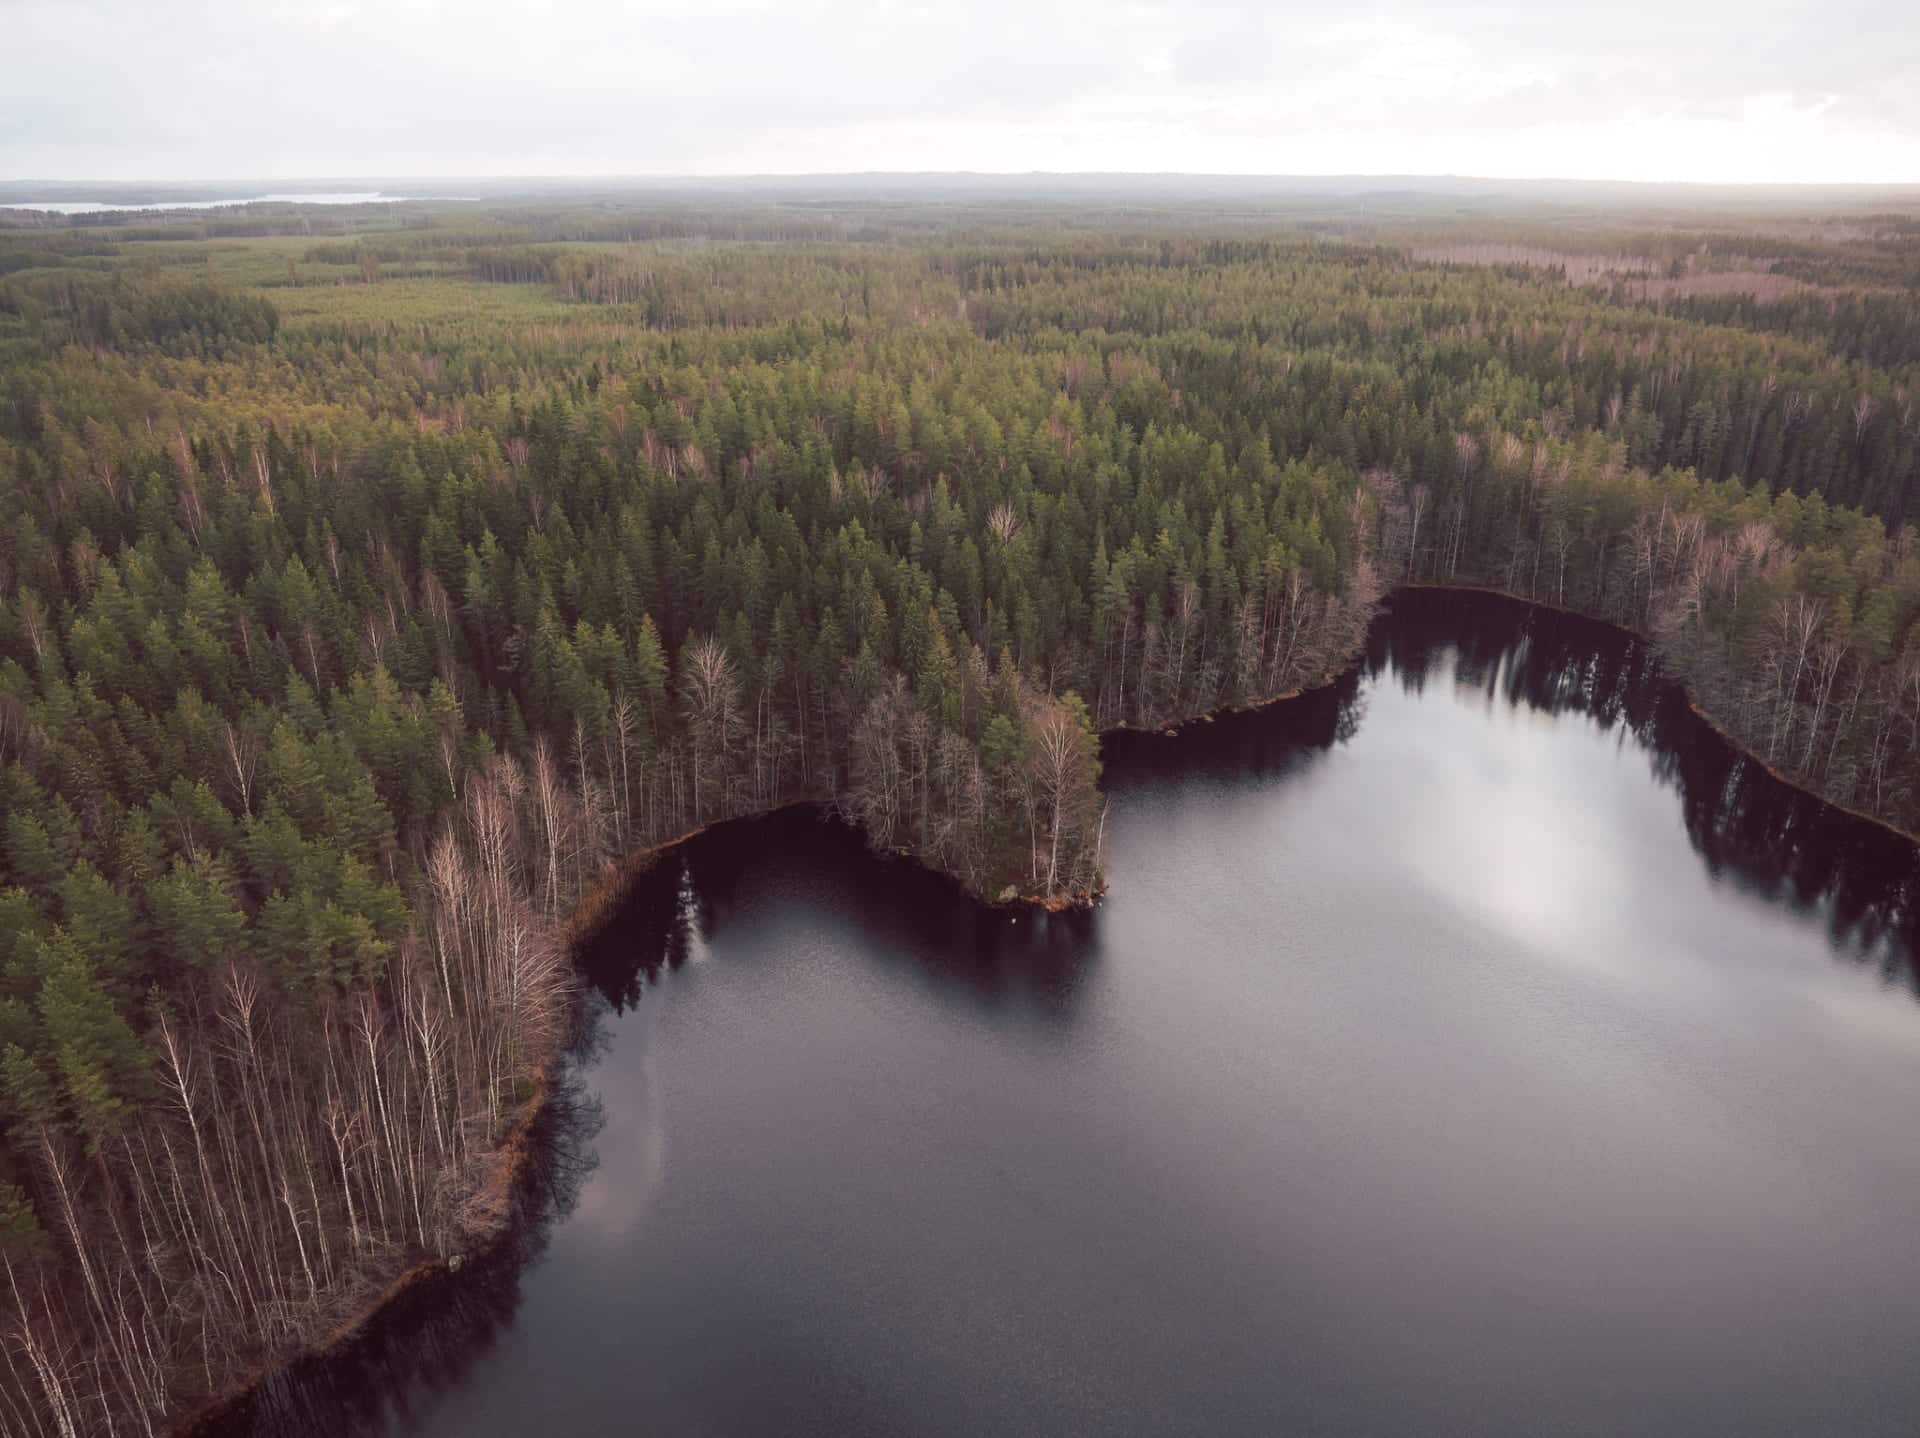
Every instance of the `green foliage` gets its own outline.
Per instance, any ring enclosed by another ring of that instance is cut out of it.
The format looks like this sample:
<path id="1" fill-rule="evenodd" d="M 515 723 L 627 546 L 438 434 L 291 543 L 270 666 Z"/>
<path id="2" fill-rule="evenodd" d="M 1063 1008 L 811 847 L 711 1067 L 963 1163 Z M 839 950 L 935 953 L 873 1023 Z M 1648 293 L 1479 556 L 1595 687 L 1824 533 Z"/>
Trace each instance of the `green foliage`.
<path id="1" fill-rule="evenodd" d="M 1920 501 L 1920 312 L 1900 287 L 1920 271 L 1910 224 L 1844 239 L 1815 216 L 1795 231 L 1543 226 L 1524 217 L 1300 216 L 988 209 L 965 213 L 552 206 L 398 219 L 234 214 L 219 237 L 164 221 L 0 234 L 0 1042 L 13 1121 L 111 1141 L 142 1103 L 139 997 L 247 962 L 309 1015 L 386 971 L 423 911 L 424 861 L 487 755 L 504 752 L 546 809 L 504 841 L 558 907 L 560 871 L 790 797 L 841 798 L 890 846 L 912 848 L 985 892 L 1088 889 L 1098 882 L 1098 731 L 1165 723 L 1327 680 L 1356 654 L 1379 594 L 1405 579 L 1485 582 L 1649 630 L 1726 721 L 1825 792 L 1910 824 L 1920 815 L 1920 560 L 1909 524 Z M 1767 280 L 1751 297 L 1716 288 L 1733 253 Z"/>
<path id="2" fill-rule="evenodd" d="M 26 1193 L 15 1184 L 0 1181 L 0 1252 L 13 1259 L 32 1258 L 44 1252 L 47 1246 L 46 1235 Z"/>
<path id="3" fill-rule="evenodd" d="M 131 901 L 116 891 L 90 863 L 82 859 L 60 882 L 57 893 L 62 927 L 96 971 L 123 985 L 130 982 L 135 971 L 138 932 L 136 911 Z"/>
<path id="4" fill-rule="evenodd" d="M 150 886 L 148 894 L 156 943 L 174 962 L 191 967 L 212 967 L 239 949 L 246 926 L 246 916 L 233 898 L 231 881 L 218 860 L 204 859 L 196 863 L 176 856 L 168 873 Z"/>
<path id="5" fill-rule="evenodd" d="M 19 1043 L 9 1043 L 0 1054 L 0 1099 L 9 1128 L 16 1132 L 51 1127 L 59 1121 L 59 1111 L 55 1089 L 48 1076 Z"/>

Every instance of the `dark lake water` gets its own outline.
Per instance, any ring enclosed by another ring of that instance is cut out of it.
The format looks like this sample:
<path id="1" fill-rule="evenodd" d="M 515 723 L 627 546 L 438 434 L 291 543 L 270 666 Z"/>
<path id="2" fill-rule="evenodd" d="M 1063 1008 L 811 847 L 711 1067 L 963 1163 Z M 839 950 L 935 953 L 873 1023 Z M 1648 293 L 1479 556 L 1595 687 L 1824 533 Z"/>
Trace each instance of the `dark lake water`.
<path id="1" fill-rule="evenodd" d="M 1108 744 L 1110 897 L 1089 917 L 988 914 L 909 865 L 872 859 L 851 832 L 802 811 L 716 830 L 648 879 L 584 961 L 599 1019 L 515 1245 L 384 1321 L 355 1360 L 286 1380 L 264 1398 L 260 1426 L 433 1435 L 618 1434 L 1911 1434 L 1920 1428 L 1920 1017 L 1910 965 L 1915 849 L 1790 791 L 1730 752 L 1659 679 L 1645 649 L 1606 629 L 1476 596 L 1402 598 L 1355 673 L 1333 688 L 1256 714 Z"/>

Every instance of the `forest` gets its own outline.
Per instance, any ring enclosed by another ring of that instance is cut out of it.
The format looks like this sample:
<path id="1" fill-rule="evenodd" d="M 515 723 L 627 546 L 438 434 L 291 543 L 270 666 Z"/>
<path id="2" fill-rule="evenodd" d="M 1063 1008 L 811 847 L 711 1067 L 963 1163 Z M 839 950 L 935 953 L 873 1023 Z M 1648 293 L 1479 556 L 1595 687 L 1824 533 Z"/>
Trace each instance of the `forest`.
<path id="1" fill-rule="evenodd" d="M 717 820 L 811 800 L 994 904 L 1089 904 L 1103 887 L 1099 736 L 1271 701 L 1337 677 L 1359 655 L 1381 597 L 1403 584 L 1483 585 L 1647 634 L 1708 715 L 1767 765 L 1835 803 L 1920 830 L 1920 206 L 1689 214 L 1316 210 L 1310 205 L 835 201 L 705 195 L 119 215 L 0 223 L 0 1429 L 25 1435 L 159 1434 L 347 1325 L 404 1272 L 464 1252 L 503 1222 L 517 1143 L 574 1025 L 573 944 L 607 894 L 657 846 Z"/>

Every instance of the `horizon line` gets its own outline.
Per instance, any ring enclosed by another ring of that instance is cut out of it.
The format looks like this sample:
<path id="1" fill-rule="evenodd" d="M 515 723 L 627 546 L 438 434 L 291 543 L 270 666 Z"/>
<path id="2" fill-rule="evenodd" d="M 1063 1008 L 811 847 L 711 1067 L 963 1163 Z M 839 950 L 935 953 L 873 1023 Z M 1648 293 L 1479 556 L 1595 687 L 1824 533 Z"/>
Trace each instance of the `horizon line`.
<path id="1" fill-rule="evenodd" d="M 29 186 L 232 186 L 254 184 L 306 186 L 341 182 L 606 184 L 736 184 L 849 180 L 924 180 L 1030 181 L 1065 180 L 1260 182 L 1466 183 L 1496 185 L 1560 185 L 1665 189 L 1786 190 L 1821 189 L 1863 191 L 1920 188 L 1920 176 L 1902 180 L 1742 180 L 1483 174 L 1461 171 L 1298 171 L 1112 170 L 870 169 L 720 172 L 683 171 L 630 171 L 578 174 L 529 171 L 484 174 L 348 172 L 264 175 L 101 177 L 93 176 L 0 178 L 0 188 L 11 189 Z"/>

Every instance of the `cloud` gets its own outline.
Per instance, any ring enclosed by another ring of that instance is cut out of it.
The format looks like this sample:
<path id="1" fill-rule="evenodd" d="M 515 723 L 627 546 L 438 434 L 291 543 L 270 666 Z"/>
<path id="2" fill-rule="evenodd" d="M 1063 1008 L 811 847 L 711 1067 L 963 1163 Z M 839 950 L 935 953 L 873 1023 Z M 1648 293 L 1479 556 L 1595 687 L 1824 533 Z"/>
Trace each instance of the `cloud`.
<path id="1" fill-rule="evenodd" d="M 520 0 L 263 0 L 0 0 L 8 63 L 0 97 L 0 176 L 135 178 L 532 173 L 636 174 L 946 168 L 1542 174 L 1626 178 L 1920 180 L 1920 19 L 1905 0 L 1827 4 L 1684 0 L 1538 5 L 1489 0 L 1395 1 L 1347 10 L 1300 2 L 989 0 L 969 7 L 834 0 L 520 4 Z"/>

